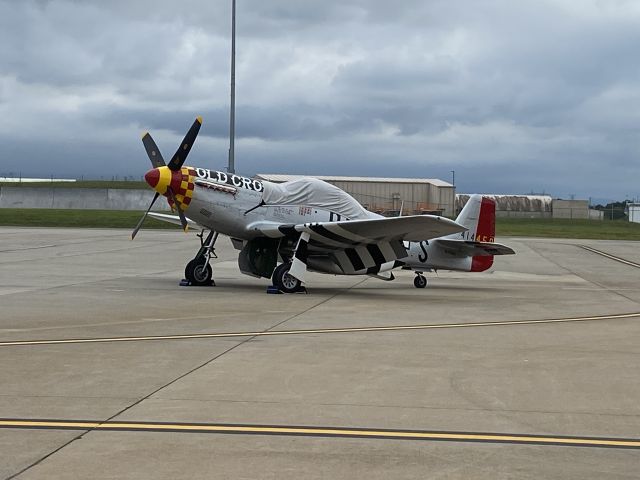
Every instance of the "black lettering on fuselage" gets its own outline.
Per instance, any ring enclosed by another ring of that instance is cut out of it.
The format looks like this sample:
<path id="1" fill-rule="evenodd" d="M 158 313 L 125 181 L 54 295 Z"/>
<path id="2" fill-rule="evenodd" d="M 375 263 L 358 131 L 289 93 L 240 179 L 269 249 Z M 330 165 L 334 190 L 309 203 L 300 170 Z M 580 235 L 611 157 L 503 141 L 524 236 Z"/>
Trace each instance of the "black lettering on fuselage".
<path id="1" fill-rule="evenodd" d="M 264 187 L 261 181 L 257 180 L 253 180 L 249 178 L 236 175 L 228 175 L 226 172 L 212 171 L 202 168 L 196 168 L 196 174 L 199 178 L 229 185 L 236 187 L 258 192 L 263 192 Z"/>
<path id="2" fill-rule="evenodd" d="M 425 263 L 428 257 L 427 251 L 428 241 L 422 241 L 418 243 L 423 253 L 418 255 L 419 262 Z"/>

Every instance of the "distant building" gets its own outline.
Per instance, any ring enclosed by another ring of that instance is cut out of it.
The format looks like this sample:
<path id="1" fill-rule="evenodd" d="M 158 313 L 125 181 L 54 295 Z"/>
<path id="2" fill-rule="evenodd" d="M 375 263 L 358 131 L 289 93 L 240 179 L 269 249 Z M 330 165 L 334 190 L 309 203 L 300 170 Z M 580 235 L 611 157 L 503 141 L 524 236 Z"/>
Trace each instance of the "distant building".
<path id="1" fill-rule="evenodd" d="M 604 219 L 604 211 L 595 209 L 593 208 L 589 208 L 589 219 L 594 220 L 598 220 L 600 221 Z"/>
<path id="2" fill-rule="evenodd" d="M 601 213 L 593 213 L 589 208 L 589 200 L 572 200 L 554 199 L 548 195 L 502 195 L 488 194 L 484 195 L 493 198 L 496 202 L 496 217 L 501 218 L 547 218 L 570 219 L 602 219 Z M 470 194 L 458 194 L 456 207 L 459 212 L 469 199 Z"/>
<path id="3" fill-rule="evenodd" d="M 628 203 L 627 205 L 628 213 L 628 217 L 630 222 L 640 223 L 640 203 Z"/>
<path id="4" fill-rule="evenodd" d="M 489 197 L 495 200 L 496 204 L 496 217 L 507 218 L 551 218 L 553 213 L 553 200 L 551 196 L 545 195 L 512 195 L 486 194 L 485 196 Z M 456 208 L 458 212 L 463 208 L 471 195 L 469 194 L 458 194 L 456 197 Z"/>
<path id="5" fill-rule="evenodd" d="M 564 219 L 590 219 L 589 208 L 589 200 L 570 200 L 554 199 L 552 204 L 553 214 L 553 218 Z"/>
<path id="6" fill-rule="evenodd" d="M 404 178 L 355 177 L 335 176 L 322 176 L 310 175 L 334 185 L 349 193 L 368 210 L 385 215 L 392 216 L 397 215 L 401 209 L 404 215 L 429 213 L 443 215 L 451 217 L 455 216 L 455 188 L 452 184 L 438 179 Z M 303 177 L 299 175 L 257 174 L 254 178 L 279 183 Z"/>

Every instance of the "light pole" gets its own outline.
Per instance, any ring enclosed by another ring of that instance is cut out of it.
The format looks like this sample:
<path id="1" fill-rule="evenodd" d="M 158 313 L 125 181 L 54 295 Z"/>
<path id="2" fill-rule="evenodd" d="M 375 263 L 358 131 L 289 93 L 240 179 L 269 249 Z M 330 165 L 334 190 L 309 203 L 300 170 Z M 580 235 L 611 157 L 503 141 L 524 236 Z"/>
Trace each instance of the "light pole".
<path id="1" fill-rule="evenodd" d="M 451 170 L 452 176 L 452 184 L 455 188 L 455 170 Z"/>
<path id="2" fill-rule="evenodd" d="M 235 28 L 236 6 L 236 0 L 232 0 L 232 40 L 231 63 L 231 94 L 230 117 L 230 142 L 228 158 L 228 166 L 227 171 L 233 175 L 235 172 L 234 158 L 235 136 Z"/>

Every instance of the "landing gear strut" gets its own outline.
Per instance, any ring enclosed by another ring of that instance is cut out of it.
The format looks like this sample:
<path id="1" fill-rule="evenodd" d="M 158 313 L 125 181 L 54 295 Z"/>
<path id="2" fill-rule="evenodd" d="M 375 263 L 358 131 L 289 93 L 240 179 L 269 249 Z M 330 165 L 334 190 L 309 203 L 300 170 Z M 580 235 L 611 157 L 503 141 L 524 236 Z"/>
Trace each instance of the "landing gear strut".
<path id="1" fill-rule="evenodd" d="M 414 279 L 414 286 L 417 288 L 425 288 L 427 285 L 427 280 L 421 272 L 417 272 L 416 275 Z"/>
<path id="2" fill-rule="evenodd" d="M 210 260 L 217 257 L 214 246 L 219 233 L 212 230 L 207 236 L 204 240 L 204 230 L 197 235 L 200 238 L 201 246 L 197 254 L 185 267 L 185 278 L 189 281 L 190 285 L 201 286 L 215 285 L 212 279 L 212 268 L 210 264 Z"/>

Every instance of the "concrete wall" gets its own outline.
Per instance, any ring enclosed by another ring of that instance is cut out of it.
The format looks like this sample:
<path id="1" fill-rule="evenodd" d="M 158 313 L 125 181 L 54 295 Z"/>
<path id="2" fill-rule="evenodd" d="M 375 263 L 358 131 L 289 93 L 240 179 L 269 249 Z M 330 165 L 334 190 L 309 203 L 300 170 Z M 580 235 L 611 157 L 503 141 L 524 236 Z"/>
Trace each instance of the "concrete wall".
<path id="1" fill-rule="evenodd" d="M 589 204 L 588 200 L 569 200 L 553 199 L 553 218 L 566 219 L 589 219 Z"/>
<path id="2" fill-rule="evenodd" d="M 37 208 L 115 210 L 146 210 L 153 197 L 154 193 L 151 189 L 127 189 L 73 188 L 55 187 L 51 188 L 43 187 L 24 187 L 2 186 L 0 190 L 0 208 Z M 154 206 L 154 210 L 169 210 L 167 202 L 158 200 Z"/>

